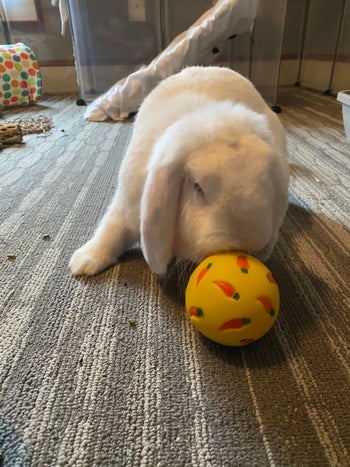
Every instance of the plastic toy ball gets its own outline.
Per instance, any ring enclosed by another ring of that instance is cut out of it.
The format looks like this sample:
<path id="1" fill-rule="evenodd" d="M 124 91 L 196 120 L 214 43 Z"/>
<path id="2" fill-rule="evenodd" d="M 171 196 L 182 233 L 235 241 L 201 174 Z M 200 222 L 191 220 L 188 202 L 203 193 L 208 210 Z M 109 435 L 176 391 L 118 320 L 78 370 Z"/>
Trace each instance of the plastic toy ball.
<path id="1" fill-rule="evenodd" d="M 276 321 L 280 305 L 279 288 L 269 269 L 257 259 L 243 252 L 212 255 L 201 262 L 192 274 L 189 280 L 186 291 L 186 308 L 191 321 L 197 330 L 210 339 L 220 344 L 231 346 L 242 346 L 253 342 L 265 335 Z"/>

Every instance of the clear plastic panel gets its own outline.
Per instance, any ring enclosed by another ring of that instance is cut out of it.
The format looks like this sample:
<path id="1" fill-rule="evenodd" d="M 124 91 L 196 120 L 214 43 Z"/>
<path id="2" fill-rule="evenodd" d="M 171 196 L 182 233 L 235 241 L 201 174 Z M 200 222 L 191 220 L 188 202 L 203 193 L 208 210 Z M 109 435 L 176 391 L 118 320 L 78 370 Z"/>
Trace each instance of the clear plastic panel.
<path id="1" fill-rule="evenodd" d="M 254 31 L 251 52 L 251 73 L 250 78 L 256 87 L 270 105 L 276 105 L 279 72 L 281 52 L 285 19 L 287 0 L 264 0 L 260 2 L 258 11 L 254 26 Z"/>
<path id="2" fill-rule="evenodd" d="M 210 0 L 197 0 L 193 2 L 185 0 L 112 0 L 68 0 L 80 94 L 88 102 L 108 89 L 119 80 L 125 77 L 155 57 L 172 39 L 192 25 L 204 13 L 217 2 Z M 224 44 L 217 44 L 220 51 L 216 63 L 220 65 L 229 66 L 251 79 L 268 103 L 273 106 L 276 101 L 281 48 L 287 0 L 261 0 L 255 24 L 253 41 L 250 33 L 228 39 Z"/>
<path id="3" fill-rule="evenodd" d="M 340 33 L 335 65 L 333 78 L 331 86 L 332 92 L 336 93 L 337 92 L 343 90 L 350 90 L 350 2 L 347 1 L 344 9 Z"/>
<path id="4" fill-rule="evenodd" d="M 186 0 L 165 0 L 162 4 L 164 8 L 163 16 L 164 18 L 164 31 L 165 45 L 167 45 L 179 34 L 185 31 L 207 11 L 214 6 L 217 1 L 213 0 L 197 0 L 194 2 L 189 2 Z M 233 58 L 233 53 L 236 41 L 240 43 L 237 37 L 233 39 L 228 38 L 224 43 L 217 44 L 217 53 L 218 55 L 215 61 L 215 64 L 221 66 L 228 66 L 234 69 Z"/>
<path id="5" fill-rule="evenodd" d="M 165 45 L 167 45 L 179 34 L 185 31 L 195 22 L 199 19 L 199 17 L 212 7 L 216 2 L 212 0 L 198 0 L 194 1 L 184 0 L 162 0 L 161 3 L 164 9 L 163 15 L 164 19 L 164 35 Z"/>
<path id="6" fill-rule="evenodd" d="M 334 63 L 339 30 L 341 23 L 343 0 L 310 0 L 310 4 L 307 22 L 305 39 L 300 77 L 300 84 L 304 86 L 323 91 L 329 90 Z"/>
<path id="7" fill-rule="evenodd" d="M 35 53 L 41 66 L 48 66 L 73 65 L 72 48 L 71 39 L 69 33 L 64 36 L 61 35 L 61 25 L 59 12 L 58 8 L 54 8 L 50 2 L 41 2 L 39 9 L 36 5 L 40 2 L 17 2 L 23 4 L 23 10 L 18 8 L 14 8 L 11 0 L 2 0 L 2 7 L 3 9 L 1 29 L 5 38 L 3 44 L 10 43 L 22 42 L 29 46 Z M 31 20 L 27 21 L 25 15 L 29 10 Z M 28 11 L 26 6 L 30 6 Z M 6 17 L 7 23 L 5 22 Z"/>
<path id="8" fill-rule="evenodd" d="M 247 33 L 236 37 L 230 40 L 231 44 L 231 48 L 230 65 L 232 68 L 240 73 L 245 77 L 250 78 L 251 74 L 251 63 L 250 50 L 252 38 L 251 34 Z"/>
<path id="9" fill-rule="evenodd" d="M 147 63 L 158 54 L 161 48 L 161 36 L 159 22 L 159 2 L 155 0 L 103 0 L 103 7 L 101 0 L 68 0 L 68 5 L 71 23 L 74 50 L 77 68 L 78 79 L 81 97 L 88 102 L 92 100 L 98 95 L 104 92 L 119 80 L 136 70 L 142 65 Z"/>
<path id="10" fill-rule="evenodd" d="M 279 69 L 287 0 L 261 0 L 254 28 L 254 36 L 247 34 L 230 39 L 225 44 L 218 44 L 220 51 L 216 64 L 229 66 L 252 80 L 255 85 L 270 105 L 276 104 Z M 213 6 L 214 2 L 210 0 L 198 0 L 194 3 L 187 0 L 168 0 L 164 2 L 165 12 L 165 37 L 168 42 L 191 25 L 200 15 Z"/>
<path id="11" fill-rule="evenodd" d="M 5 14 L 2 2 L 0 2 L 0 44 L 4 45 L 7 44 L 11 44 L 12 40 L 8 25 L 5 19 Z"/>

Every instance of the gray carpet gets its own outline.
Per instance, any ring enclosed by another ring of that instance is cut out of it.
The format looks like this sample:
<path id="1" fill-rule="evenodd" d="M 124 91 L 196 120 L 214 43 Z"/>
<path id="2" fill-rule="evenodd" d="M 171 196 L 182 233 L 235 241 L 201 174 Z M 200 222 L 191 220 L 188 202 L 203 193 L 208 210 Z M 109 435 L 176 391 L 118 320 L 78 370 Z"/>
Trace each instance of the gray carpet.
<path id="1" fill-rule="evenodd" d="M 299 89 L 282 89 L 280 99 L 283 109 L 281 117 L 288 131 L 292 172 L 289 209 L 278 246 L 268 264 L 279 284 L 282 302 L 279 318 L 271 331 L 259 341 L 244 348 L 226 348 L 205 339 L 192 328 L 183 308 L 183 291 L 189 272 L 177 261 L 163 281 L 151 275 L 137 247 L 126 255 L 117 266 L 92 279 L 72 279 L 67 266 L 71 253 L 89 237 L 114 192 L 119 164 L 130 136 L 132 123 L 86 123 L 82 118 L 84 110 L 69 98 L 50 98 L 33 108 L 4 114 L 6 120 L 44 115 L 53 118 L 53 128 L 47 135 L 27 134 L 24 147 L 5 149 L 0 154 L 0 449 L 3 466 L 350 466 L 350 217 L 350 147 L 345 142 L 340 106 L 334 98 Z"/>

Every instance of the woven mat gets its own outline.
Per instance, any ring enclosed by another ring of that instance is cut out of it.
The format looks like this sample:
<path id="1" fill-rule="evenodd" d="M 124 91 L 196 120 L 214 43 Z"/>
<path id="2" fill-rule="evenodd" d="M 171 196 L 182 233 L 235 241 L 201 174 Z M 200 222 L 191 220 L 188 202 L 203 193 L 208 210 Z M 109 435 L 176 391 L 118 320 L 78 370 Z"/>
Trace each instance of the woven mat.
<path id="1" fill-rule="evenodd" d="M 23 135 L 30 134 L 34 134 L 47 133 L 52 127 L 52 118 L 48 117 L 44 115 L 40 115 L 35 117 L 21 118 L 15 118 L 13 121 L 21 126 L 22 132 Z"/>

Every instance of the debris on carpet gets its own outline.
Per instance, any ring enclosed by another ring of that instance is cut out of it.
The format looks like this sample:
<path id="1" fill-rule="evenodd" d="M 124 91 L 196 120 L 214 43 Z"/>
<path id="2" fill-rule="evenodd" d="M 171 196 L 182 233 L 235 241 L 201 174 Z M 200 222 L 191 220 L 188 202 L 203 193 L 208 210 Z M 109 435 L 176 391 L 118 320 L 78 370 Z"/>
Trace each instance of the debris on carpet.
<path id="1" fill-rule="evenodd" d="M 47 134 L 52 127 L 52 119 L 43 115 L 39 115 L 38 117 L 22 118 L 13 120 L 6 123 L 0 123 L 0 150 L 5 147 L 12 145 L 19 144 L 23 143 L 23 136 L 29 134 Z"/>

